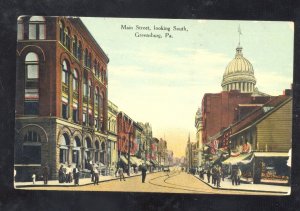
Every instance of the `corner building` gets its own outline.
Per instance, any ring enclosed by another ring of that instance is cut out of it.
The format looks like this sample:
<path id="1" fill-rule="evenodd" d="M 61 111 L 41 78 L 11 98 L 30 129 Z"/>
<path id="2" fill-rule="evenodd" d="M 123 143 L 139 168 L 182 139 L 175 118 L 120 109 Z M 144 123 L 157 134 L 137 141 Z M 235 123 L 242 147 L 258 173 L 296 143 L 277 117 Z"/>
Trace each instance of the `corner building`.
<path id="1" fill-rule="evenodd" d="M 16 85 L 16 106 L 15 167 L 17 171 L 17 181 L 25 181 L 31 178 L 32 173 L 41 174 L 41 166 L 47 163 L 50 169 L 50 179 L 56 179 L 58 175 L 58 170 L 61 165 L 78 165 L 83 172 L 89 173 L 90 163 L 97 163 L 105 168 L 107 163 L 107 66 L 109 59 L 79 18 L 64 17 L 21 16 L 18 20 L 17 62 Z"/>

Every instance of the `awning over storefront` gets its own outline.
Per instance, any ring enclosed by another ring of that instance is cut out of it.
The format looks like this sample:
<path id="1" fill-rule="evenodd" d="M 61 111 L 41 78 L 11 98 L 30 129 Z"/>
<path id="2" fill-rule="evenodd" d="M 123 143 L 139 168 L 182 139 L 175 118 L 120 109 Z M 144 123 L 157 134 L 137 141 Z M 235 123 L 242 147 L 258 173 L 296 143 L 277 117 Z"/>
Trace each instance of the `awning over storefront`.
<path id="1" fill-rule="evenodd" d="M 125 158 L 125 156 L 121 155 L 120 158 L 121 161 L 127 165 L 128 165 L 128 160 L 129 159 Z"/>
<path id="2" fill-rule="evenodd" d="M 251 155 L 252 157 L 252 153 L 248 153 L 246 154 L 240 154 L 239 156 L 235 157 L 230 157 L 226 160 L 222 162 L 223 164 L 227 165 L 232 164 L 230 165 L 235 165 L 239 163 L 246 164 L 250 163 L 252 161 L 251 157 L 252 159 Z"/>
<path id="3" fill-rule="evenodd" d="M 151 160 L 151 164 L 152 162 L 155 166 L 159 166 L 158 165 L 157 161 L 153 160 Z"/>
<path id="4" fill-rule="evenodd" d="M 148 166 L 153 165 L 148 161 L 146 161 L 146 165 L 150 165 Z"/>
<path id="5" fill-rule="evenodd" d="M 144 162 L 140 159 L 136 157 L 133 156 L 129 159 L 131 159 L 131 163 L 137 166 L 139 166 L 143 164 Z"/>
<path id="6" fill-rule="evenodd" d="M 280 152 L 254 152 L 254 156 L 257 157 L 289 157 L 288 153 Z"/>

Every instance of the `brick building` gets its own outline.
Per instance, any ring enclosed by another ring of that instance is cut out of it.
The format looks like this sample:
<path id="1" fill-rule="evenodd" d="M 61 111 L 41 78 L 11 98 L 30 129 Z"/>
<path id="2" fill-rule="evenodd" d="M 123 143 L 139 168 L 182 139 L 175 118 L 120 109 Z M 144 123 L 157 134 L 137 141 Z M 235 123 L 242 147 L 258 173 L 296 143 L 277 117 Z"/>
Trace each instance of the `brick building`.
<path id="1" fill-rule="evenodd" d="M 202 110 L 201 115 L 202 123 L 201 127 L 202 133 L 202 143 L 205 144 L 211 140 L 209 139 L 223 129 L 227 127 L 235 122 L 247 113 L 251 111 L 271 99 L 273 97 L 267 96 L 252 96 L 252 93 L 242 93 L 236 89 L 231 91 L 224 91 L 220 93 L 216 93 L 212 94 L 211 93 L 205 94 L 202 100 Z M 245 105 L 249 109 L 245 110 Z"/>
<path id="2" fill-rule="evenodd" d="M 42 165 L 46 163 L 50 166 L 50 179 L 57 178 L 60 165 L 65 164 L 78 165 L 84 171 L 89 172 L 89 163 L 96 162 L 105 166 L 107 161 L 106 153 L 107 147 L 107 65 L 110 60 L 79 18 L 60 17 L 24 16 L 18 19 L 17 65 L 16 82 L 16 112 L 15 167 L 17 171 L 17 181 L 30 179 L 30 175 L 34 172 L 39 174 Z"/>

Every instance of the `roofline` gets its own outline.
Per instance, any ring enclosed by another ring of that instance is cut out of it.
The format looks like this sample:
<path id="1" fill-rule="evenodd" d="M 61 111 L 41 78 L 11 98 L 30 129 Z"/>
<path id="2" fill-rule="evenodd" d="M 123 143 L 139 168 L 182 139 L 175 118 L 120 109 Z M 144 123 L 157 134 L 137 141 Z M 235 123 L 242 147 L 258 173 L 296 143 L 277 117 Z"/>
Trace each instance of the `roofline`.
<path id="1" fill-rule="evenodd" d="M 248 126 L 234 134 L 231 134 L 230 137 L 232 137 L 239 134 L 240 133 L 250 128 L 254 125 L 257 124 L 270 115 L 276 111 L 280 108 L 287 103 L 292 100 L 292 97 L 290 97 L 284 101 L 273 109 L 268 112 L 260 118 Z"/>
<path id="2" fill-rule="evenodd" d="M 81 17 L 71 17 L 75 19 L 75 18 L 78 19 L 78 23 L 83 27 L 86 32 L 87 30 L 87 32 L 92 40 L 98 48 L 99 49 L 101 54 L 103 55 L 106 62 L 107 63 L 109 63 L 109 59 L 105 52 L 103 50 L 93 36 L 87 28 L 80 18 Z"/>

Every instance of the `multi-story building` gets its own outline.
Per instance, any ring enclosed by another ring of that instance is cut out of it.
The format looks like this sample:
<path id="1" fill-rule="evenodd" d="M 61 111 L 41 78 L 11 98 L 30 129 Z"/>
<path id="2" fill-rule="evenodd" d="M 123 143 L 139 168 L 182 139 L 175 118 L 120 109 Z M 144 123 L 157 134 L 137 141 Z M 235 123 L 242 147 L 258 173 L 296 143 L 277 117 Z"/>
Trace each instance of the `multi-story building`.
<path id="1" fill-rule="evenodd" d="M 160 139 L 158 145 L 158 160 L 159 166 L 165 166 L 168 159 L 167 152 L 167 141 L 161 138 Z"/>
<path id="2" fill-rule="evenodd" d="M 154 137 L 153 137 L 151 141 L 150 148 L 150 161 L 156 169 L 159 165 L 158 160 L 158 151 L 159 139 L 158 139 Z"/>
<path id="3" fill-rule="evenodd" d="M 110 101 L 108 101 L 108 154 L 108 164 L 109 164 L 111 168 L 116 168 L 118 160 L 117 140 L 117 133 L 118 131 L 117 126 L 117 122 L 118 108 L 115 104 Z"/>
<path id="4" fill-rule="evenodd" d="M 78 165 L 82 169 L 88 171 L 91 162 L 107 164 L 107 65 L 110 60 L 79 18 L 62 17 L 23 16 L 18 19 L 17 63 L 16 82 L 16 116 L 15 165 L 17 172 L 17 180 L 28 180 L 33 172 L 39 173 L 42 165 L 47 163 L 50 168 L 50 179 L 57 179 L 58 169 L 63 164 Z"/>

